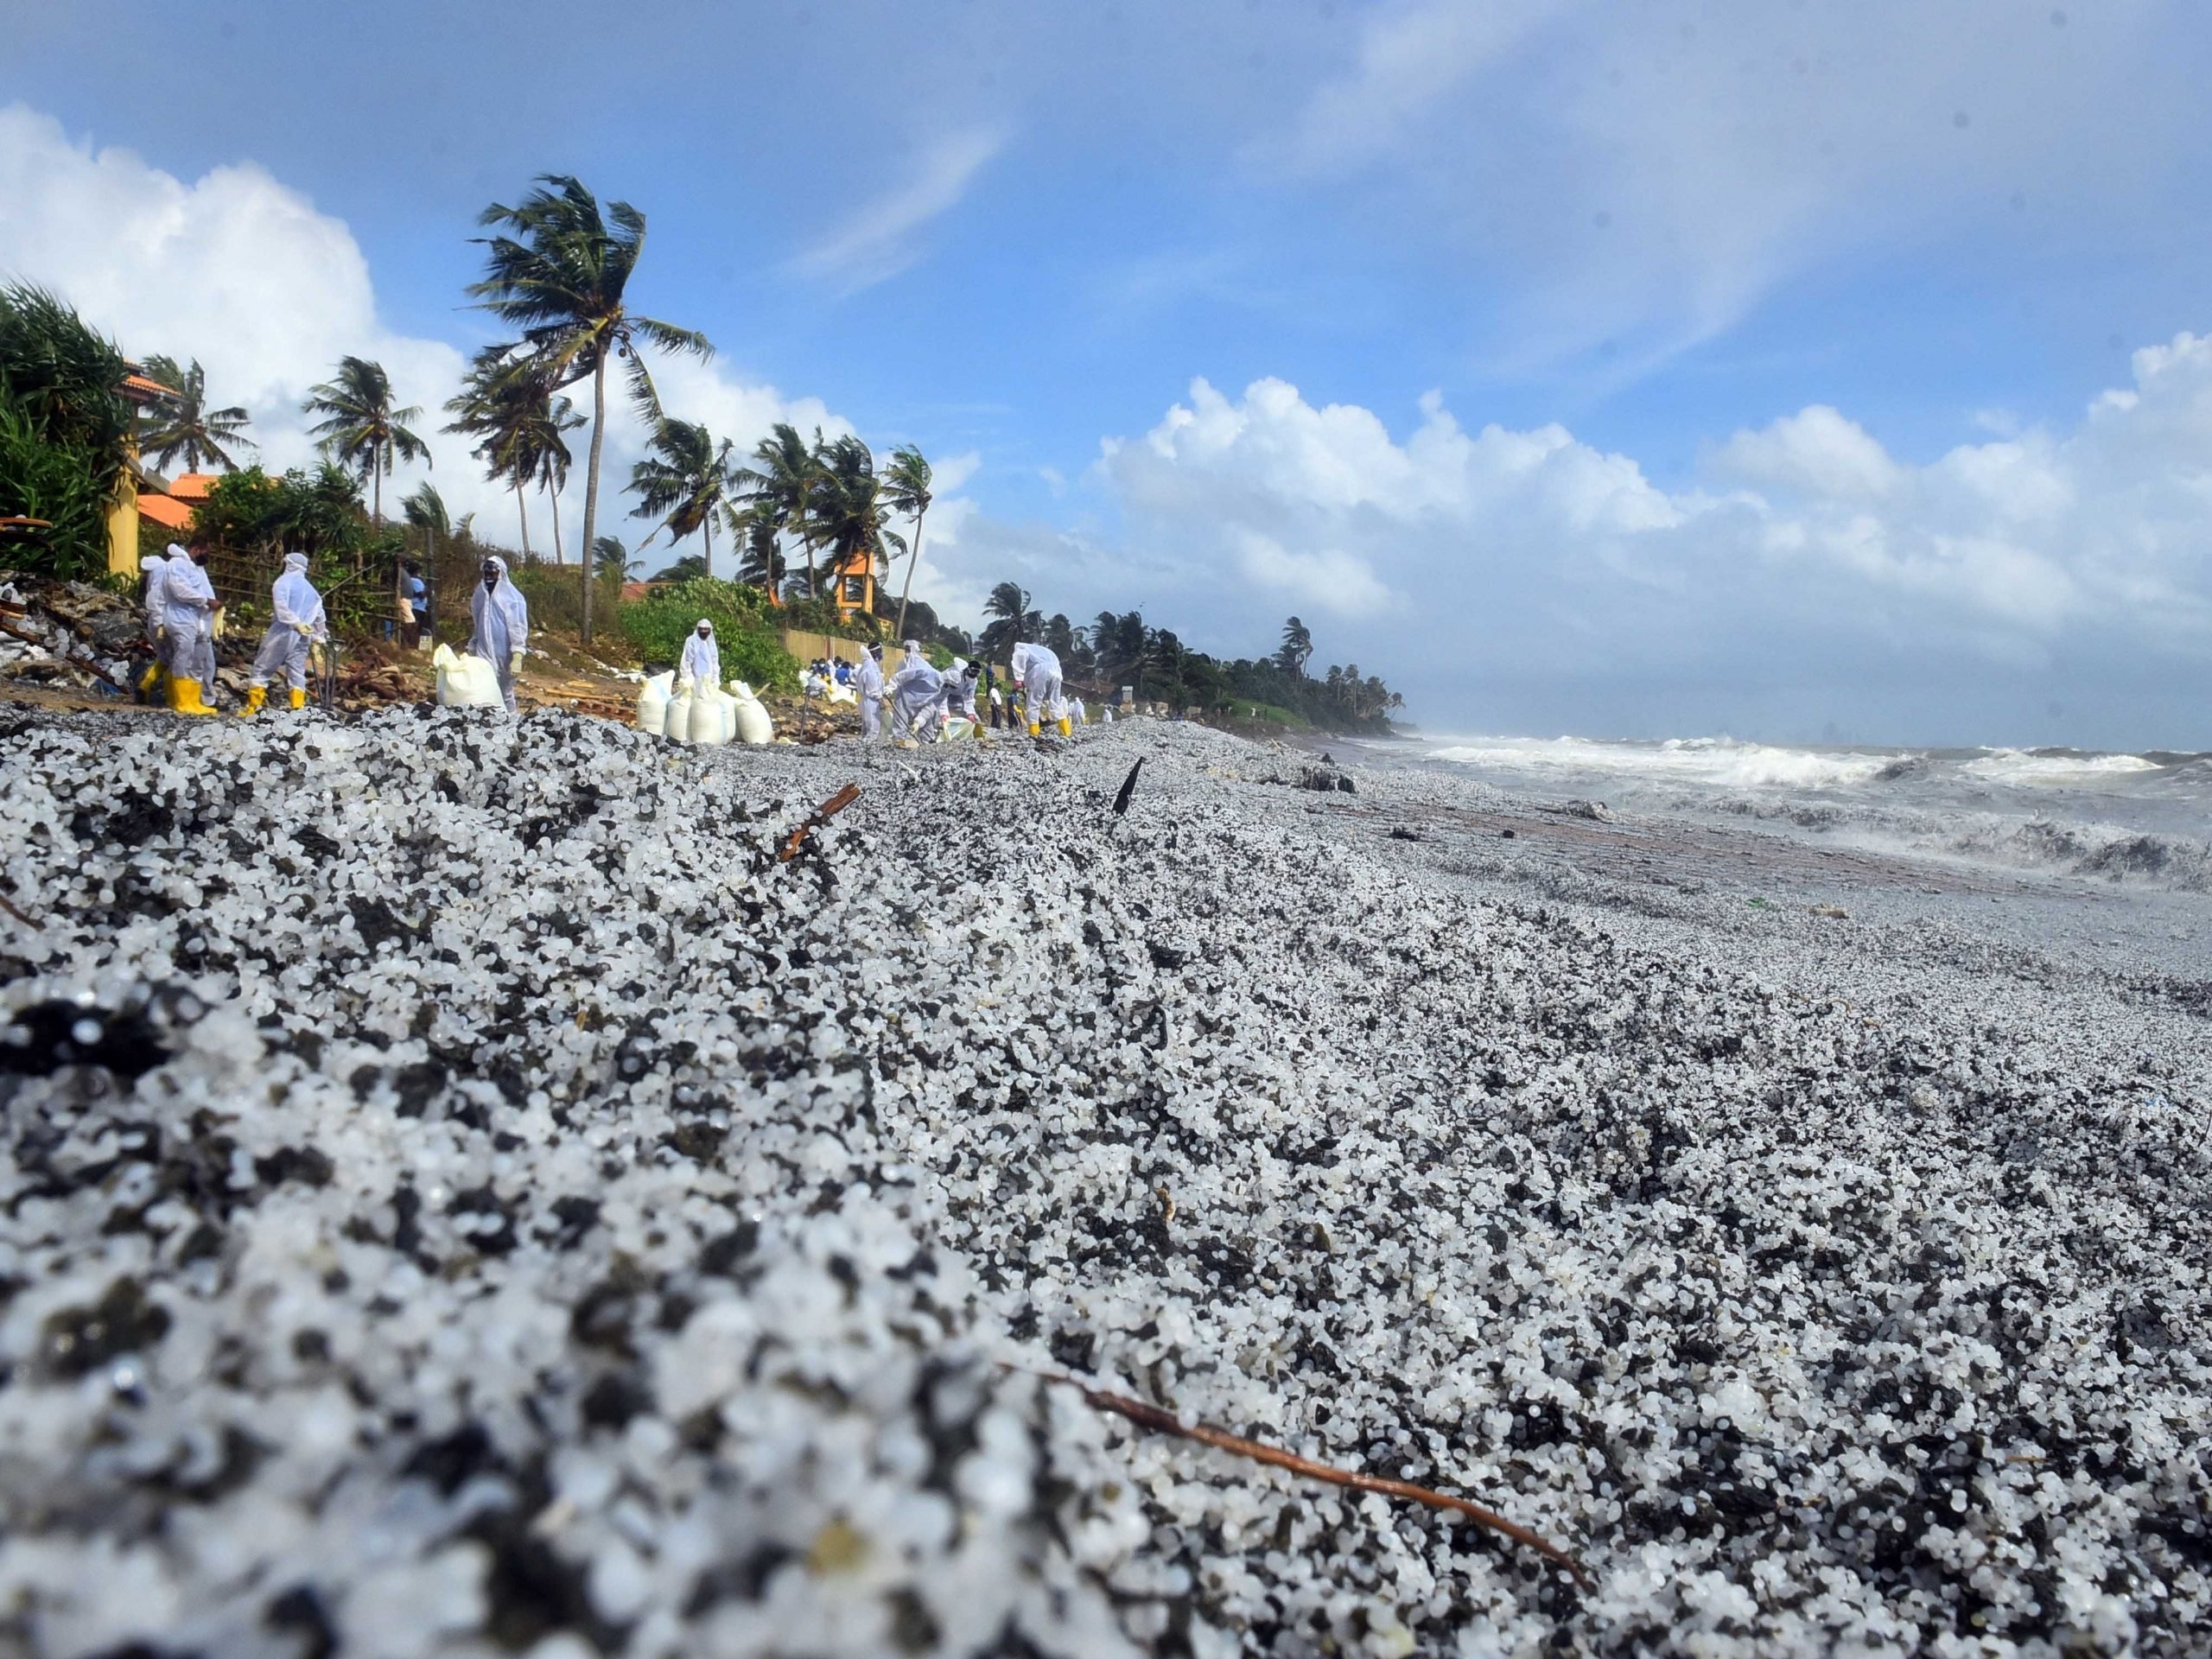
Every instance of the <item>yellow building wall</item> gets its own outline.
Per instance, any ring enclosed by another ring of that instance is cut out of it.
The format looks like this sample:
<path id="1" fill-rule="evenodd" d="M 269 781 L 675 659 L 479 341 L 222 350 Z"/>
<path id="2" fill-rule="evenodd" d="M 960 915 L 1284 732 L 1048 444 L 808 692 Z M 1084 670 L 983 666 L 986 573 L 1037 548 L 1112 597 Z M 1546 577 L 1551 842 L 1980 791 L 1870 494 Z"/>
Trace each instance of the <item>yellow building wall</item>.
<path id="1" fill-rule="evenodd" d="M 108 515 L 106 526 L 110 573 L 137 578 L 140 566 L 140 524 L 136 484 L 126 469 L 121 490 Z"/>

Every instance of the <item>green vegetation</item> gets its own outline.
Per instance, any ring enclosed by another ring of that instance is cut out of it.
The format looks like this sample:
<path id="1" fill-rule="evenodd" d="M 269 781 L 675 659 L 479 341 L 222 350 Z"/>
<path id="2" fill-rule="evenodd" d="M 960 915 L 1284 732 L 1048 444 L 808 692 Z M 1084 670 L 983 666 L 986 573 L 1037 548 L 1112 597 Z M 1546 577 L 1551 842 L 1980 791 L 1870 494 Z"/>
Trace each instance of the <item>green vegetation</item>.
<path id="1" fill-rule="evenodd" d="M 135 415 L 121 388 L 130 366 L 116 345 L 87 326 L 58 296 L 29 283 L 0 285 L 0 517 L 21 515 L 49 522 L 53 529 L 9 547 L 9 562 L 62 577 L 96 578 L 106 569 L 105 515 L 124 486 Z"/>
<path id="2" fill-rule="evenodd" d="M 176 397 L 155 403 L 142 413 L 137 441 L 140 454 L 158 468 L 168 469 L 181 459 L 187 472 L 200 473 L 212 462 L 228 473 L 238 468 L 232 449 L 252 449 L 259 447 L 244 434 L 251 418 L 244 406 L 210 408 L 204 370 L 195 358 L 185 368 L 169 357 L 156 354 L 145 359 L 144 373 L 149 379 L 175 391 Z"/>
<path id="3" fill-rule="evenodd" d="M 684 640 L 702 616 L 715 624 L 723 677 L 744 680 L 755 688 L 796 691 L 798 681 L 797 664 L 781 647 L 778 626 L 763 594 L 740 583 L 701 578 L 661 588 L 643 601 L 620 607 L 620 632 L 645 663 L 671 667 L 679 660 Z"/>
<path id="4" fill-rule="evenodd" d="M 714 348 L 702 334 L 630 311 L 626 293 L 645 245 L 645 215 L 626 202 L 611 201 L 603 211 L 596 197 L 572 175 L 544 175 L 518 206 L 491 205 L 480 222 L 503 233 L 477 239 L 487 249 L 486 276 L 468 290 L 488 311 L 521 331 L 522 340 L 513 349 L 550 391 L 591 378 L 594 401 L 582 545 L 588 550 L 596 543 L 598 499 L 606 420 L 606 373 L 610 357 L 626 363 L 632 400 L 656 423 L 663 413 L 641 351 L 646 346 L 707 359 Z M 591 643 L 594 586 L 588 562 L 580 562 L 582 641 Z"/>
<path id="5" fill-rule="evenodd" d="M 1271 658 L 1224 662 L 1188 647 L 1170 630 L 1151 628 L 1139 613 L 1102 612 L 1089 627 L 1076 627 L 1065 614 L 1044 615 L 1018 583 L 1001 582 L 985 603 L 992 621 L 976 639 L 977 653 L 1003 665 L 1018 639 L 1040 642 L 1059 656 L 1066 679 L 1109 698 L 1126 685 L 1140 702 L 1158 702 L 1218 718 L 1254 720 L 1297 729 L 1388 733 L 1390 712 L 1402 706 L 1402 699 L 1375 677 L 1363 677 L 1356 664 L 1331 667 L 1318 679 L 1304 671 L 1313 649 L 1310 632 L 1297 617 L 1287 620 L 1282 647 Z"/>

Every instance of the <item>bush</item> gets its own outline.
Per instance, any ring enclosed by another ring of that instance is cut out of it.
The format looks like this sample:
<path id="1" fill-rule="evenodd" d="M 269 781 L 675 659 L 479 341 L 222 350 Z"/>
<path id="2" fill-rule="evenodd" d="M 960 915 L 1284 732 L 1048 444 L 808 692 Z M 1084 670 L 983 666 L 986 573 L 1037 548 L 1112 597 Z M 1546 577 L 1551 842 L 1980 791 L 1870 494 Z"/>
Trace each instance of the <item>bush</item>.
<path id="1" fill-rule="evenodd" d="M 649 666 L 673 667 L 680 659 L 684 640 L 702 616 L 715 623 L 723 677 L 742 679 L 757 690 L 798 690 L 799 665 L 781 647 L 778 623 L 769 619 L 766 601 L 756 589 L 736 583 L 702 577 L 660 589 L 642 601 L 620 607 L 619 629 Z"/>
<path id="2" fill-rule="evenodd" d="M 93 579 L 107 569 L 106 525 L 107 499 L 98 479 L 99 465 L 89 450 L 77 444 L 43 441 L 26 412 L 0 402 L 0 517 L 19 514 L 48 521 L 54 528 L 0 549 L 0 557 L 10 564 L 62 578 Z"/>

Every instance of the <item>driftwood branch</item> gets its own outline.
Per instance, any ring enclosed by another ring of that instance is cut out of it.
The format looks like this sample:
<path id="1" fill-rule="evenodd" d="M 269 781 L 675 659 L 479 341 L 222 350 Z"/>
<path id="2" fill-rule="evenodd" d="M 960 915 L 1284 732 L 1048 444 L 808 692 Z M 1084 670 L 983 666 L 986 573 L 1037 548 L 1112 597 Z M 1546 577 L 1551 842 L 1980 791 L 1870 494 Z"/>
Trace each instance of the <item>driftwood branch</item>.
<path id="1" fill-rule="evenodd" d="M 779 862 L 788 862 L 797 855 L 805 838 L 812 830 L 827 823 L 830 818 L 858 799 L 861 791 L 856 784 L 848 784 L 822 804 L 787 836 L 779 855 Z"/>
<path id="2" fill-rule="evenodd" d="M 1184 1426 L 1170 1410 L 1090 1386 L 1074 1377 L 1045 1374 L 1045 1380 L 1076 1388 L 1090 1405 L 1150 1430 L 1202 1444 L 1331 1484 L 1407 1500 L 1466 1516 L 1475 1523 L 1536 1552 L 1564 1568 L 1586 1591 L 1592 1584 L 1580 1563 L 1569 1554 L 1535 1533 L 1468 1499 L 1408 1483 L 1336 1467 L 1203 1423 Z"/>

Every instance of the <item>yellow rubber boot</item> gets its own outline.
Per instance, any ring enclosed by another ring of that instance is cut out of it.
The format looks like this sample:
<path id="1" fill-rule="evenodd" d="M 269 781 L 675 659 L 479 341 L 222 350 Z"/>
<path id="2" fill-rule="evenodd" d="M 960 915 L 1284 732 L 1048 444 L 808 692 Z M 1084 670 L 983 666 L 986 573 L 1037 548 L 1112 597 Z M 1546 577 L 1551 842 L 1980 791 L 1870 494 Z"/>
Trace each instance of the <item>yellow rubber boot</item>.
<path id="1" fill-rule="evenodd" d="M 173 711 L 192 715 L 212 715 L 219 712 L 206 705 L 201 699 L 198 682 L 190 679 L 172 678 L 170 705 Z"/>
<path id="2" fill-rule="evenodd" d="M 142 694 L 150 696 L 158 684 L 162 672 L 162 664 L 158 658 L 149 665 L 138 682 L 138 689 Z"/>
<path id="3" fill-rule="evenodd" d="M 1065 715 L 1058 718 L 1057 724 L 1058 734 L 1063 738 L 1071 737 L 1071 721 L 1070 717 Z"/>
<path id="4" fill-rule="evenodd" d="M 1028 734 L 1034 738 L 1040 734 L 1040 723 L 1033 721 L 1027 727 Z"/>
<path id="5" fill-rule="evenodd" d="M 302 709 L 305 707 L 307 693 L 302 688 L 294 687 L 289 690 L 289 706 L 295 710 Z"/>
<path id="6" fill-rule="evenodd" d="M 250 685 L 246 703 L 238 713 L 238 718 L 250 717 L 258 713 L 264 705 L 266 699 L 266 687 L 260 685 Z"/>

